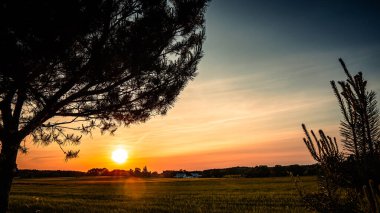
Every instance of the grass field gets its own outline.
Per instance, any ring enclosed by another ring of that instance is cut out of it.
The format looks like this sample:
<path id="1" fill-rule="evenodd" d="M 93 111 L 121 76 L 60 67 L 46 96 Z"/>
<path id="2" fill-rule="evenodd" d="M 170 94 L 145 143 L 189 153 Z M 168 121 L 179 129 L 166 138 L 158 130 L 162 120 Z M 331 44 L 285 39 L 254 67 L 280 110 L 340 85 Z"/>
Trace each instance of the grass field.
<path id="1" fill-rule="evenodd" d="M 52 178 L 30 179 L 15 179 L 10 198 L 10 212 L 129 212 L 255 212 L 307 212 L 300 201 L 290 177 L 278 178 L 267 178 L 193 179 L 146 179 L 102 177 L 81 177 L 79 178 Z M 311 177 L 302 178 L 305 187 L 316 187 L 315 178 Z"/>

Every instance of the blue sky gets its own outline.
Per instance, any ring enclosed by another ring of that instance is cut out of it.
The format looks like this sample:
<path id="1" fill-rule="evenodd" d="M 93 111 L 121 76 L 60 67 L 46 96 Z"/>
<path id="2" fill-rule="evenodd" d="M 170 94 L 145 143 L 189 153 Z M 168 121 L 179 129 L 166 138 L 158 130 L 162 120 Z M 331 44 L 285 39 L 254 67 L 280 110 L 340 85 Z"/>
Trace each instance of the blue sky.
<path id="1" fill-rule="evenodd" d="M 80 147 L 80 158 L 65 162 L 59 148 L 55 146 L 32 148 L 29 154 L 20 156 L 18 164 L 23 168 L 54 169 L 73 169 L 86 170 L 94 167 L 121 168 L 147 167 L 152 170 L 179 169 L 202 169 L 235 166 L 305 164 L 314 163 L 302 141 L 303 134 L 300 123 L 305 123 L 312 129 L 324 129 L 330 136 L 339 136 L 339 110 L 329 84 L 329 80 L 344 80 L 345 76 L 338 61 L 339 56 L 344 59 L 352 74 L 360 70 L 369 81 L 369 88 L 380 94 L 380 4 L 373 1 L 337 1 L 295 0 L 289 1 L 275 0 L 213 0 L 206 13 L 206 40 L 204 44 L 204 57 L 199 66 L 199 74 L 181 93 L 174 107 L 166 116 L 153 118 L 146 123 L 119 129 L 114 136 L 101 136 L 96 134 L 92 137 L 85 137 Z M 129 152 L 130 159 L 126 165 L 114 165 L 109 154 L 118 147 L 126 148 Z M 94 156 L 100 156 L 91 162 L 86 161 Z"/>
<path id="2" fill-rule="evenodd" d="M 306 98 L 315 97 L 314 101 L 333 98 L 329 84 L 329 80 L 342 80 L 346 78 L 338 62 L 339 57 L 344 59 L 352 73 L 363 71 L 365 76 L 369 81 L 370 88 L 380 93 L 380 87 L 378 83 L 380 79 L 380 4 L 373 1 L 304 1 L 300 0 L 286 1 L 254 1 L 246 0 L 234 1 L 220 0 L 211 2 L 207 15 L 207 39 L 205 43 L 205 56 L 200 67 L 200 76 L 196 81 L 210 81 L 210 79 L 225 79 L 242 78 L 232 87 L 249 90 L 254 94 L 260 93 L 264 105 L 266 100 L 284 96 L 300 100 L 301 96 Z M 332 104 L 324 107 L 326 112 L 332 114 L 331 121 L 336 118 L 335 101 Z M 300 122 L 309 119 L 300 117 Z"/>
<path id="3" fill-rule="evenodd" d="M 207 39 L 205 45 L 206 56 L 202 63 L 207 64 L 249 64 L 270 61 L 275 64 L 278 59 L 293 56 L 319 54 L 336 54 L 332 61 L 338 57 L 344 57 L 348 62 L 356 59 L 373 69 L 380 64 L 378 58 L 379 54 L 380 18 L 380 5 L 367 1 L 301 1 L 297 0 L 287 1 L 258 1 L 246 0 L 234 1 L 221 0 L 211 2 L 207 15 Z M 244 72 L 252 72 L 248 69 Z M 325 60 L 324 64 L 329 63 Z"/>

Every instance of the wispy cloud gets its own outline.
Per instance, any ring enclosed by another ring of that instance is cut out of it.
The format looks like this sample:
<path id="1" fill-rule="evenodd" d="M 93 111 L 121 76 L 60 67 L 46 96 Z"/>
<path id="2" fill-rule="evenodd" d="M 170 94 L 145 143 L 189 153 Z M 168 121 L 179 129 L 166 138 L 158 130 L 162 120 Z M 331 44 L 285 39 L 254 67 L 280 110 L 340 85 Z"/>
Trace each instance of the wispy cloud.
<path id="1" fill-rule="evenodd" d="M 338 57 L 344 58 L 350 70 L 354 73 L 361 70 L 369 81 L 370 88 L 380 94 L 380 74 L 379 69 L 380 45 L 378 25 L 378 19 L 370 19 L 375 12 L 370 8 L 364 8 L 362 16 L 342 17 L 333 11 L 342 9 L 340 5 L 329 8 L 329 20 L 321 16 L 323 7 L 315 7 L 312 11 L 294 10 L 288 4 L 278 5 L 278 13 L 264 12 L 273 9 L 271 5 L 247 0 L 243 9 L 237 1 L 216 1 L 211 4 L 207 17 L 207 39 L 204 46 L 205 56 L 199 66 L 199 76 L 184 89 L 175 105 L 166 116 L 153 118 L 146 123 L 119 129 L 114 136 L 95 134 L 92 138 L 85 137 L 80 147 L 80 158 L 65 163 L 62 153 L 57 146 L 39 147 L 31 146 L 30 155 L 21 155 L 18 162 L 22 167 L 48 169 L 80 169 L 84 170 L 94 167 L 120 168 L 109 159 L 113 149 L 121 146 L 130 151 L 130 161 L 123 167 L 132 168 L 146 165 L 153 170 L 172 169 L 199 169 L 242 165 L 308 163 L 313 163 L 302 141 L 303 134 L 300 124 L 305 122 L 310 128 L 317 129 L 322 128 L 331 136 L 338 136 L 339 112 L 334 95 L 330 87 L 329 80 L 344 80 L 345 76 L 338 62 Z M 351 19 L 352 26 L 343 28 L 341 23 Z M 297 14 L 306 20 L 295 18 Z M 368 24 L 362 26 L 361 21 Z"/>

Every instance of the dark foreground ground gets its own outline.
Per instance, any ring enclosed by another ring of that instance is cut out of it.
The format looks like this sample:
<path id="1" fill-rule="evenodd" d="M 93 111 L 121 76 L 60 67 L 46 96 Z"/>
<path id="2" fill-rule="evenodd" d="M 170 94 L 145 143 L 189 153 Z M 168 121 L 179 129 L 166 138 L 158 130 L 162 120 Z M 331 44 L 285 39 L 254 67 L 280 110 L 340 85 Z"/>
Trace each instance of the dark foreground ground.
<path id="1" fill-rule="evenodd" d="M 215 179 L 170 179 L 166 178 L 146 179 L 103 177 L 81 177 L 79 178 L 51 178 L 29 179 L 15 179 L 13 186 L 10 201 L 10 212 L 99 212 L 201 212 L 308 212 L 300 201 L 296 190 L 290 177 L 276 178 L 237 178 Z M 314 188 L 316 184 L 314 177 L 302 177 L 304 188 Z"/>

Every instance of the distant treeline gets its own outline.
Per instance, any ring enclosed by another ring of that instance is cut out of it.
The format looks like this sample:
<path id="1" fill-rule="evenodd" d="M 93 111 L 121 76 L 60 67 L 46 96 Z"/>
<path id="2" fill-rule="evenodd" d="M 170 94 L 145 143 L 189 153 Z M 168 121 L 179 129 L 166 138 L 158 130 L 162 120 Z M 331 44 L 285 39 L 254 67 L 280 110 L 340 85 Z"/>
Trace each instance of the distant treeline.
<path id="1" fill-rule="evenodd" d="M 29 178 L 52 177 L 70 177 L 93 176 L 114 176 L 137 177 L 141 177 L 145 178 L 154 177 L 162 177 L 156 172 L 148 171 L 147 166 L 142 169 L 138 168 L 127 170 L 120 170 L 118 169 L 110 171 L 106 168 L 95 168 L 91 169 L 86 172 L 74 171 L 51 170 L 36 170 L 22 169 L 17 171 L 16 177 L 23 178 Z"/>
<path id="2" fill-rule="evenodd" d="M 21 169 L 23 170 L 18 170 L 16 174 L 16 177 L 25 178 L 31 178 L 50 177 L 76 177 L 85 176 L 86 174 L 85 172 L 75 171 L 71 171 L 51 170 L 37 170 Z"/>
<path id="3" fill-rule="evenodd" d="M 179 173 L 184 173 L 190 175 L 194 173 L 198 173 L 201 177 L 206 178 L 212 178 L 235 177 L 243 177 L 247 178 L 260 177 L 279 177 L 288 176 L 292 174 L 296 176 L 313 176 L 318 174 L 319 168 L 317 164 L 312 165 L 293 165 L 285 166 L 277 165 L 273 167 L 269 167 L 265 165 L 263 165 L 252 167 L 235 167 L 220 169 L 212 169 L 201 171 L 188 171 L 184 170 L 176 171 L 166 170 L 168 171 L 163 171 L 162 176 L 168 178 L 175 177 Z"/>
<path id="4" fill-rule="evenodd" d="M 146 166 L 142 169 L 138 168 L 127 170 L 115 170 L 109 171 L 108 169 L 104 168 L 94 168 L 87 171 L 86 175 L 89 176 L 117 176 L 136 177 L 141 177 L 145 178 L 154 177 L 160 177 L 160 175 L 156 172 L 155 171 L 153 172 L 149 171 Z"/>
<path id="5" fill-rule="evenodd" d="M 74 171 L 48 170 L 18 170 L 16 176 L 22 178 L 54 177 L 69 177 L 92 176 L 113 176 L 136 177 L 148 178 L 153 177 L 173 178 L 176 177 L 194 177 L 194 174 L 197 174 L 197 177 L 207 178 L 240 177 L 246 178 L 261 177 L 278 177 L 287 176 L 290 174 L 301 176 L 312 176 L 317 175 L 320 169 L 317 164 L 311 165 L 299 165 L 291 165 L 285 166 L 277 165 L 273 167 L 270 167 L 263 165 L 252 167 L 235 167 L 220 169 L 211 169 L 200 171 L 172 170 L 166 170 L 161 173 L 153 172 L 149 171 L 146 166 L 142 169 L 138 168 L 127 170 L 114 170 L 110 171 L 106 168 L 95 168 L 91 169 L 86 172 Z"/>

